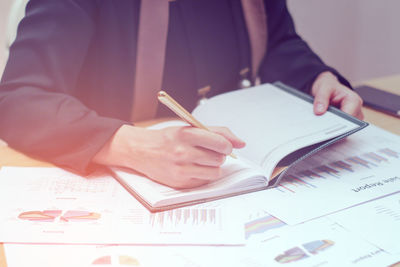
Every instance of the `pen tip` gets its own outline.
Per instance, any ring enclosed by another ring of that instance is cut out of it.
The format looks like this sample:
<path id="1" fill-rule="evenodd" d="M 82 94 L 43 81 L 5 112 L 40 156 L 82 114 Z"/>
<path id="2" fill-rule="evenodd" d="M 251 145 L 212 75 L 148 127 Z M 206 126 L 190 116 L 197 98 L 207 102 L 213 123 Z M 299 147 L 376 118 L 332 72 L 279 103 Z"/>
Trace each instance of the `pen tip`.
<path id="1" fill-rule="evenodd" d="M 164 91 L 159 91 L 158 93 L 158 97 L 162 97 L 166 96 L 166 92 Z"/>

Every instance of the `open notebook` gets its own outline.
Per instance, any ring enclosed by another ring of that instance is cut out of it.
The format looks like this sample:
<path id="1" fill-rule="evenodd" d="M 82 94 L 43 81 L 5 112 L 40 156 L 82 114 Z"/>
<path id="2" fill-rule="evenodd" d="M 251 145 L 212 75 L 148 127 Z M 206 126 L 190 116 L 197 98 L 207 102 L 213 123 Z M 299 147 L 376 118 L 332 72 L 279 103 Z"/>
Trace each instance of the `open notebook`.
<path id="1" fill-rule="evenodd" d="M 278 184 L 288 169 L 315 152 L 367 126 L 368 124 L 348 115 L 333 107 L 329 108 L 328 112 L 321 116 L 313 115 L 313 97 L 280 83 L 262 85 L 247 89 L 238 90 L 216 96 L 209 99 L 194 110 L 192 114 L 205 125 L 225 126 L 229 128 L 240 138 L 246 142 L 246 147 L 242 149 L 233 151 L 238 159 L 228 157 L 222 168 L 223 178 L 207 185 L 188 190 L 178 190 L 157 183 L 136 173 L 124 169 L 114 168 L 112 170 L 116 179 L 134 196 L 151 211 L 160 211 L 199 203 L 269 188 Z M 154 127 L 163 127 L 182 124 L 182 122 L 171 122 Z"/>

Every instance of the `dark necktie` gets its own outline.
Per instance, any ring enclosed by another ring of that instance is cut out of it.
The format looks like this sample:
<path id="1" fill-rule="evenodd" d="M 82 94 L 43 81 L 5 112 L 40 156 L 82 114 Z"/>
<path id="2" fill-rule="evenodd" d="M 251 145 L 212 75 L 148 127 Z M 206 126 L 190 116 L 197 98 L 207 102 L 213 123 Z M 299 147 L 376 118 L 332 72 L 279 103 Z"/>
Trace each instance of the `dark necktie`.
<path id="1" fill-rule="evenodd" d="M 162 84 L 167 38 L 169 15 L 169 2 L 172 0 L 142 0 L 140 9 L 136 67 L 134 87 L 132 114 L 132 121 L 145 120 L 151 119 L 155 117 L 158 105 L 157 96 L 157 92 L 162 89 Z M 246 24 L 249 35 L 251 52 L 252 72 L 252 78 L 255 79 L 260 65 L 266 52 L 267 44 L 267 22 L 265 8 L 263 0 L 241 0 Z"/>
<path id="2" fill-rule="evenodd" d="M 244 15 L 248 33 L 250 41 L 251 54 L 252 74 L 252 79 L 255 80 L 258 71 L 261 63 L 265 55 L 267 47 L 267 20 L 264 2 L 263 0 L 241 0 Z"/>
<path id="3" fill-rule="evenodd" d="M 139 24 L 136 66 L 133 100 L 132 116 L 131 114 L 132 121 L 145 120 L 154 118 L 157 110 L 157 92 L 161 90 L 164 66 L 169 16 L 169 0 L 142 0 L 140 8 Z"/>

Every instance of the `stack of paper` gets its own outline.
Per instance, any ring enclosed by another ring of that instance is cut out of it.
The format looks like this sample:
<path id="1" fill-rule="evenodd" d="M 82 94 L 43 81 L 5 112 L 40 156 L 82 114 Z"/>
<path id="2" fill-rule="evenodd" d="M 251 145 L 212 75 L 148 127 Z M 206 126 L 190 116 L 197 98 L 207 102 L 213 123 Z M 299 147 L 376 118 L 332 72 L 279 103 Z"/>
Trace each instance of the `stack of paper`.
<path id="1" fill-rule="evenodd" d="M 194 206 L 157 213 L 151 213 L 129 194 L 108 173 L 98 173 L 86 178 L 55 168 L 3 168 L 0 172 L 0 200 L 2 204 L 0 216 L 0 242 L 6 242 L 0 249 L 0 263 L 9 267 L 32 266 L 163 266 L 371 266 L 390 266 L 400 260 L 399 233 L 400 215 L 400 138 L 374 127 L 370 127 L 344 141 L 318 153 L 295 167 L 281 185 L 277 188 Z M 1 255 L 5 251 L 7 262 L 3 264 Z"/>

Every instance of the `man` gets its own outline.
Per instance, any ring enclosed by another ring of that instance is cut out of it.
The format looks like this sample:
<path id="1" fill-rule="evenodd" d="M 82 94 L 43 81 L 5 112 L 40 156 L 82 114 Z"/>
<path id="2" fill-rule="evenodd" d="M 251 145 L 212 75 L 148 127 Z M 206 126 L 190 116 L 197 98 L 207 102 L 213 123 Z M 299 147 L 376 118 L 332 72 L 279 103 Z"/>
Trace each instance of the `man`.
<path id="1" fill-rule="evenodd" d="M 31 0 L 27 6 L 26 15 L 19 27 L 17 38 L 10 51 L 10 57 L 0 87 L 0 137 L 11 146 L 28 154 L 80 172 L 86 172 L 98 164 L 127 167 L 136 170 L 161 183 L 178 188 L 195 187 L 219 178 L 219 167 L 233 148 L 239 148 L 246 145 L 225 128 L 214 128 L 212 133 L 190 127 L 172 127 L 161 130 L 150 130 L 134 126 L 130 123 L 133 109 L 142 103 L 135 92 L 141 92 L 136 83 L 141 77 L 137 77 L 138 47 L 140 32 L 139 22 L 143 18 L 159 18 L 158 14 L 145 14 L 140 10 L 145 6 L 142 1 Z M 167 35 L 161 87 L 165 89 L 188 109 L 193 109 L 199 97 L 196 90 L 205 86 L 211 86 L 210 96 L 238 88 L 238 83 L 245 78 L 254 81 L 257 75 L 263 83 L 279 80 L 315 96 L 314 110 L 315 114 L 324 114 L 330 101 L 348 113 L 361 118 L 361 99 L 349 89 L 350 85 L 337 71 L 325 65 L 295 32 L 293 23 L 284 0 L 247 1 L 233 0 L 177 0 L 169 3 Z M 266 15 L 266 51 L 259 66 L 254 67 L 252 56 L 254 44 L 251 40 L 251 27 L 246 27 L 246 20 L 250 18 L 244 5 L 260 2 Z M 159 106 L 157 116 L 169 115 L 166 110 Z M 251 69 L 244 74 L 243 69 Z"/>

